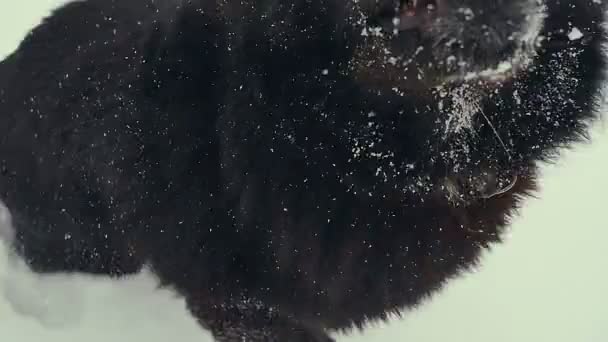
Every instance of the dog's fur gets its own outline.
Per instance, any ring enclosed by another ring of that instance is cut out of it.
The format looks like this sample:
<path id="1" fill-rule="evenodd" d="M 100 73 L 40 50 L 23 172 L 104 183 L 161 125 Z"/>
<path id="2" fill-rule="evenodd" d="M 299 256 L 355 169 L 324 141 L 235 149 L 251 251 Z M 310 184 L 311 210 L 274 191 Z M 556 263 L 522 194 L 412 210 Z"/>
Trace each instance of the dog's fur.
<path id="1" fill-rule="evenodd" d="M 476 15 L 465 22 L 453 12 L 442 14 L 444 20 L 424 22 L 417 31 L 381 32 L 370 27 L 386 27 L 385 17 L 375 15 L 383 0 L 236 0 L 86 0 L 67 5 L 57 10 L 25 38 L 17 50 L 0 64 L 0 193 L 13 218 L 15 250 L 38 272 L 78 271 L 120 276 L 149 265 L 166 286 L 172 286 L 185 296 L 193 315 L 221 341 L 331 341 L 325 331 L 361 326 L 417 304 L 451 278 L 475 264 L 480 251 L 498 240 L 520 198 L 533 190 L 537 162 L 554 156 L 556 149 L 582 138 L 594 112 L 599 85 L 603 78 L 602 1 L 586 0 L 507 1 L 443 0 L 438 5 L 458 3 Z M 505 58 L 513 67 L 510 74 L 496 75 Z M 448 46 L 453 37 L 461 47 Z"/>

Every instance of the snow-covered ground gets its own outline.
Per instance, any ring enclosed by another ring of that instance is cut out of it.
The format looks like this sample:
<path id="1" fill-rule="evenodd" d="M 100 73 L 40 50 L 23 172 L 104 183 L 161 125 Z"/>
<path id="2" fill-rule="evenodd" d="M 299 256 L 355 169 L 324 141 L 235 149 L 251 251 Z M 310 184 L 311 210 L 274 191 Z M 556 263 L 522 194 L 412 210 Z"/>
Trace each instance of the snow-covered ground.
<path id="1" fill-rule="evenodd" d="M 398 341 L 435 342 L 453 341 L 460 342 L 512 342 L 516 341 L 589 342 L 608 341 L 608 142 L 608 124 L 599 123 L 596 128 L 592 144 L 582 145 L 564 155 L 559 164 L 545 167 L 539 199 L 530 199 L 513 224 L 510 239 L 487 255 L 481 270 L 457 281 L 419 309 L 407 315 L 405 319 L 352 336 L 338 338 L 339 342 L 375 342 Z M 168 290 L 156 290 L 156 280 L 149 274 L 142 274 L 129 279 L 115 280 L 82 276 L 41 276 L 30 273 L 17 261 L 9 257 L 4 246 L 0 245 L 0 341 L 15 342 L 70 342 L 74 341 L 161 342 L 177 340 L 184 342 L 211 342 L 209 338 L 186 312 L 183 300 Z M 11 1 L 5 0 L 0 2 L 0 57 L 12 51 L 25 32 L 61 0 Z"/>

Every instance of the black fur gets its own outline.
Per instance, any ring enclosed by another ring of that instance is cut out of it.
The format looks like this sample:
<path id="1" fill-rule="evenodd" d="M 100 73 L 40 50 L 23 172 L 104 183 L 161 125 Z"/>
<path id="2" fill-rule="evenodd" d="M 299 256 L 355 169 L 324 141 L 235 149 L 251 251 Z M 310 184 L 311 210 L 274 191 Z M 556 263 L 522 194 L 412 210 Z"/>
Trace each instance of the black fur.
<path id="1" fill-rule="evenodd" d="M 235 1 L 187 0 L 88 0 L 62 6 L 26 37 L 17 50 L 0 64 L 0 193 L 11 214 L 16 233 L 15 249 L 39 272 L 75 271 L 116 275 L 130 274 L 148 264 L 165 285 L 174 287 L 185 296 L 194 315 L 221 341 L 331 341 L 326 332 L 363 325 L 413 306 L 475 263 L 480 252 L 499 238 L 520 198 L 533 190 L 537 162 L 554 156 L 557 148 L 582 138 L 592 117 L 603 70 L 601 25 L 603 5 L 591 0 L 547 0 L 548 14 L 542 34 L 545 38 L 532 65 L 502 84 L 449 84 L 439 89 L 411 77 L 403 82 L 403 72 L 379 62 L 378 46 L 391 46 L 362 35 L 357 11 L 367 12 L 368 0 L 359 0 L 362 9 L 349 0 Z M 445 135 L 446 125 L 457 105 L 451 98 L 469 90 L 482 95 L 470 128 Z M 499 54 L 481 56 L 474 51 L 463 55 L 473 63 L 491 64 Z M 522 14 L 504 1 L 496 2 L 507 18 Z M 406 37 L 397 47 L 406 58 L 415 45 Z M 449 71 L 428 69 L 427 77 L 434 82 L 443 79 Z M 481 10 L 494 1 L 461 1 Z M 572 26 L 583 32 L 583 39 L 568 40 Z M 488 194 L 502 183 L 513 185 L 507 192 Z M 413 61 L 421 67 L 432 56 Z"/>

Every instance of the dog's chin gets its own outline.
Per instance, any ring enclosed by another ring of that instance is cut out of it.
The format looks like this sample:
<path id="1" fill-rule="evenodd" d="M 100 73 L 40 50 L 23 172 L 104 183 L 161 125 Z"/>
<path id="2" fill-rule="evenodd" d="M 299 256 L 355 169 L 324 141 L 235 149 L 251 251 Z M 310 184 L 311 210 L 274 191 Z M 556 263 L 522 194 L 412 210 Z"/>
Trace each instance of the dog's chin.
<path id="1" fill-rule="evenodd" d="M 455 73 L 448 75 L 440 82 L 439 86 L 468 84 L 471 85 L 478 85 L 490 88 L 495 88 L 510 83 L 529 68 L 531 62 L 513 59 L 499 62 L 487 67 L 465 68 Z"/>
<path id="2" fill-rule="evenodd" d="M 538 29 L 535 29 L 534 34 L 528 34 L 534 38 L 529 38 L 520 44 L 520 46 L 502 59 L 490 62 L 487 61 L 483 62 L 473 60 L 459 62 L 456 68 L 446 73 L 442 80 L 442 85 L 451 84 L 460 84 L 481 85 L 491 88 L 510 83 L 524 73 L 529 70 L 538 56 L 538 48 L 543 39 L 538 33 Z"/>
<path id="3" fill-rule="evenodd" d="M 494 89 L 510 84 L 531 69 L 537 55 L 535 51 L 518 52 L 513 57 L 494 62 L 466 61 L 459 62 L 457 68 L 452 65 L 448 68 L 444 67 L 446 63 L 431 63 L 414 68 L 403 70 L 397 66 L 386 63 L 379 63 L 389 67 L 380 70 L 363 66 L 358 70 L 362 79 L 368 84 L 388 86 L 392 89 L 397 89 L 404 94 L 424 92 L 449 89 L 460 86 L 469 86 L 473 88 Z"/>

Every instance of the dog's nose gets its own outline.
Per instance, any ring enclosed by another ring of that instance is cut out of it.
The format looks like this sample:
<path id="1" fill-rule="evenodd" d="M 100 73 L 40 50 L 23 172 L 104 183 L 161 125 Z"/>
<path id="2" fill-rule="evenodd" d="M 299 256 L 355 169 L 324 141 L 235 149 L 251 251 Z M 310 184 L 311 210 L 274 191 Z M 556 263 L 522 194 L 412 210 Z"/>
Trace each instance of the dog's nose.
<path id="1" fill-rule="evenodd" d="M 398 14 L 394 19 L 393 23 L 396 29 L 401 30 L 407 30 L 421 27 L 434 18 L 440 13 L 441 0 L 401 0 Z"/>

